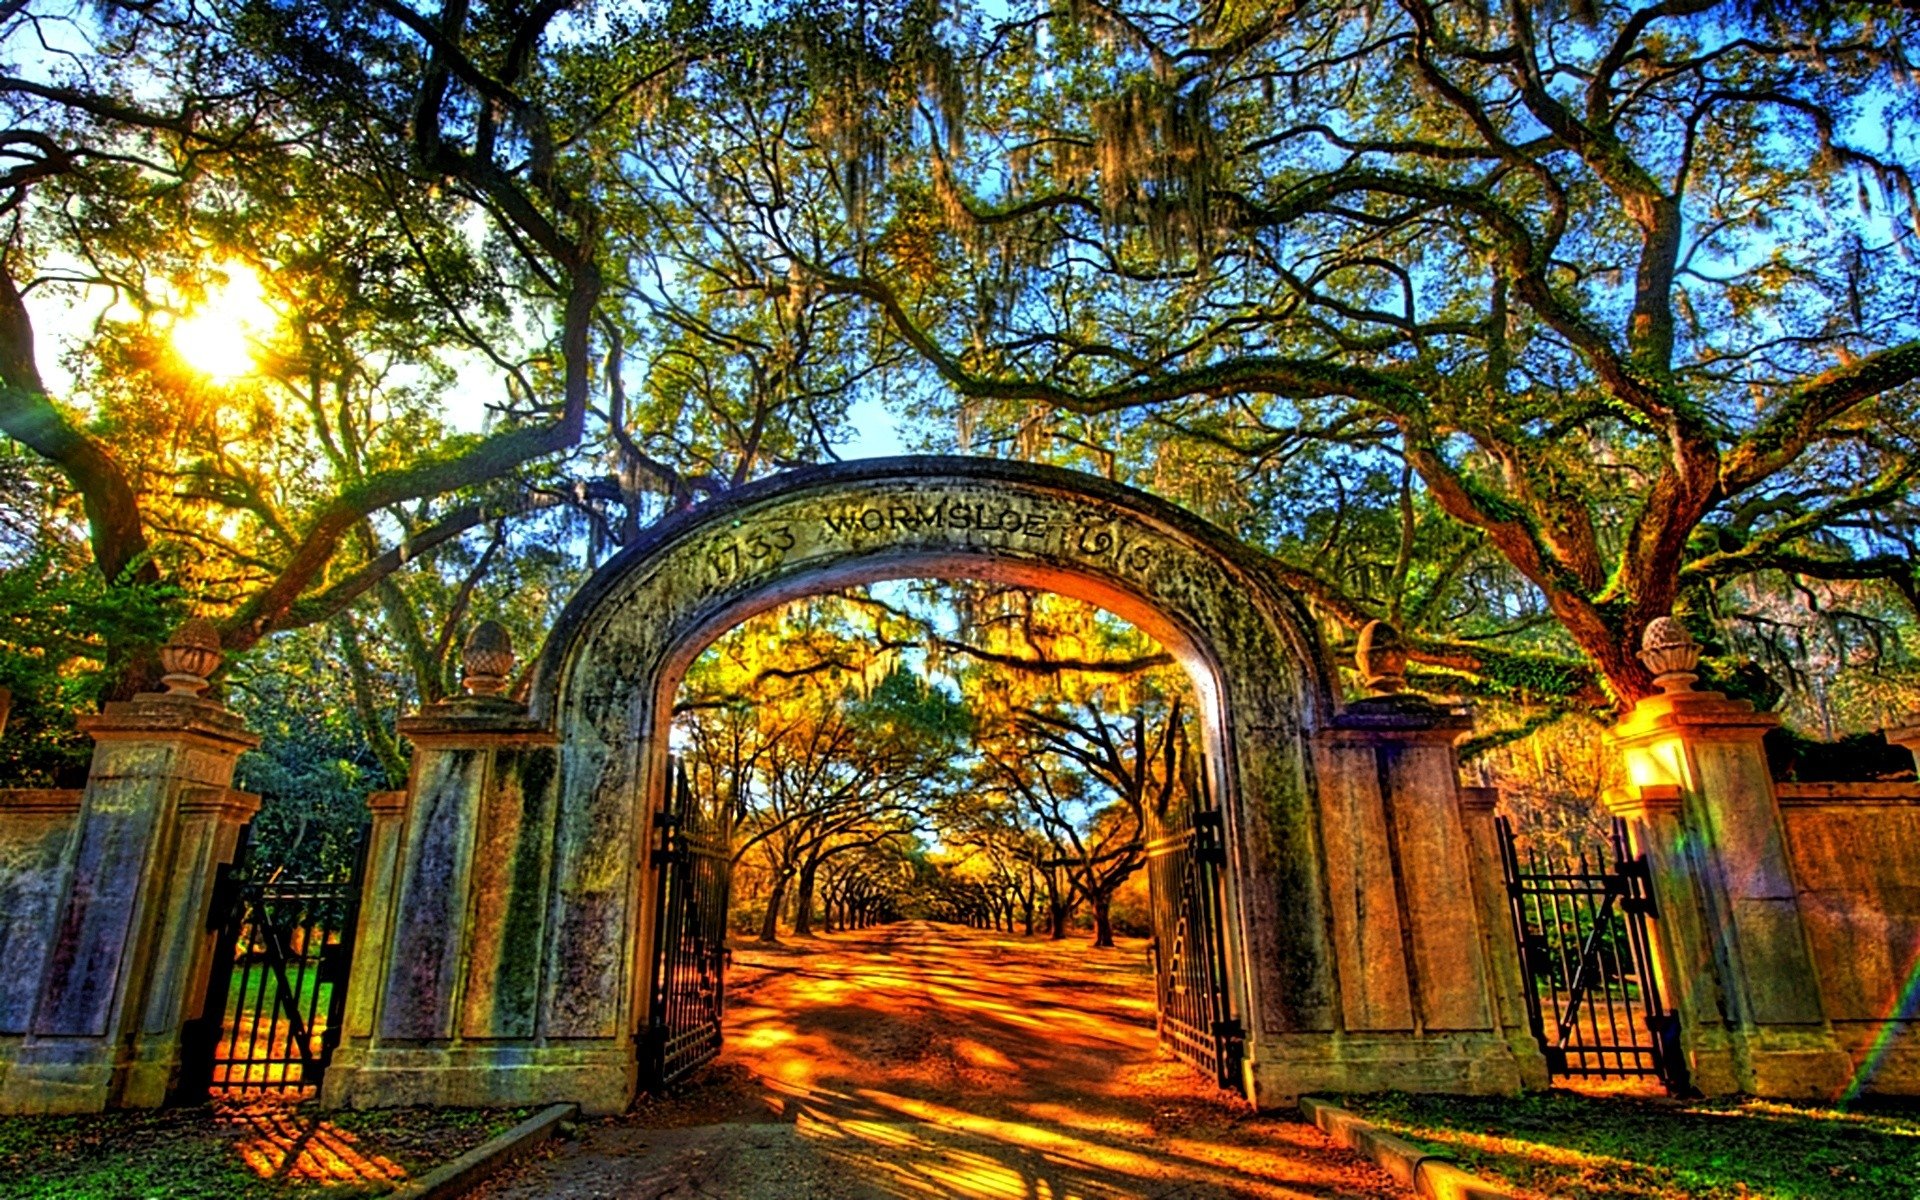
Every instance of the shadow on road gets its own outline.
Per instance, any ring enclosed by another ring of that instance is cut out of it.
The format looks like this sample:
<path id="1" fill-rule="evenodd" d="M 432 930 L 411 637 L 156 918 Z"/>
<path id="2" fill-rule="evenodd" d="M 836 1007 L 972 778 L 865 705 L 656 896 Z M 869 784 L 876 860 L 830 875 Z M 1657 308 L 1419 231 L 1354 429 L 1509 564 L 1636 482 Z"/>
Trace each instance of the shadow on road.
<path id="1" fill-rule="evenodd" d="M 672 1096 L 647 1100 L 629 1116 L 588 1128 L 583 1138 L 488 1191 L 494 1197 L 547 1196 L 922 1198 L 1312 1197 L 1382 1197 L 1402 1195 L 1383 1175 L 1300 1122 L 1263 1116 L 1159 1051 L 1143 942 L 1104 951 L 920 922 L 766 948 L 740 947 L 731 974 L 726 1050 L 719 1062 Z"/>

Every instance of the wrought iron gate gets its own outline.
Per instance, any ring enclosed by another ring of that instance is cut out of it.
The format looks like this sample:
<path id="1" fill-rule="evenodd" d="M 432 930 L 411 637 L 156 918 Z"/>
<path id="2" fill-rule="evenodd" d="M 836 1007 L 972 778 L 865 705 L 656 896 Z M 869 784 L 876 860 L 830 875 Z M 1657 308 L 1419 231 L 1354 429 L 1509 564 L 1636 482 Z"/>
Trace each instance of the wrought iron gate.
<path id="1" fill-rule="evenodd" d="M 326 878 L 288 878 L 281 869 L 260 859 L 245 828 L 232 863 L 219 869 L 208 924 L 218 934 L 201 1017 L 183 1028 L 180 1098 L 190 1102 L 213 1094 L 317 1089 L 340 1035 L 364 868 L 365 830 L 361 832 L 351 871 Z"/>
<path id="2" fill-rule="evenodd" d="M 654 820 L 661 838 L 651 857 L 657 872 L 653 977 L 647 1026 L 640 1041 L 642 1083 L 651 1090 L 665 1087 L 718 1055 L 721 1047 L 731 862 L 731 814 L 714 791 L 697 795 L 682 763 L 671 763 L 669 801 Z"/>
<path id="3" fill-rule="evenodd" d="M 1226 859 L 1222 816 L 1214 802 L 1203 770 L 1189 772 L 1187 786 L 1178 790 L 1166 813 L 1148 812 L 1147 860 L 1154 936 L 1153 952 L 1157 999 L 1157 1028 L 1162 1047 L 1212 1077 L 1221 1087 L 1240 1091 L 1244 1030 L 1232 1013 L 1222 923 L 1222 873 Z"/>
<path id="4" fill-rule="evenodd" d="M 1509 820 L 1498 821 L 1499 842 L 1520 958 L 1529 1022 L 1554 1076 L 1655 1076 L 1675 1094 L 1687 1090 L 1686 1065 L 1679 1048 L 1679 1017 L 1664 1006 L 1654 970 L 1647 925 L 1654 912 L 1644 857 L 1630 855 L 1625 821 L 1615 820 L 1607 846 L 1554 854 L 1521 845 Z"/>

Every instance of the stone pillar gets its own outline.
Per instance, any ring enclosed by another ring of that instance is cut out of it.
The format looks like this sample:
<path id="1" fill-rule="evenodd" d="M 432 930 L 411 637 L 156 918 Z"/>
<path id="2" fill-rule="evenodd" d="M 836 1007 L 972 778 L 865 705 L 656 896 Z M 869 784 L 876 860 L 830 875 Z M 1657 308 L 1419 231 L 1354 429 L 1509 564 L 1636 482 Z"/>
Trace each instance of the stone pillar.
<path id="1" fill-rule="evenodd" d="M 1883 735 L 1888 743 L 1899 746 L 1906 750 L 1914 757 L 1916 764 L 1916 777 L 1920 779 L 1920 713 L 1908 713 L 1899 724 L 1883 729 Z"/>
<path id="2" fill-rule="evenodd" d="M 0 789 L 0 1040 L 0 1076 L 31 1024 L 39 983 L 65 899 L 72 835 L 80 811 L 83 792 L 79 789 Z M 0 1077 L 0 1092 L 4 1092 L 4 1077 Z"/>
<path id="3" fill-rule="evenodd" d="M 355 1042 L 362 1047 L 371 1033 L 391 949 L 387 941 L 393 924 L 410 791 L 403 789 L 369 793 L 366 802 L 370 817 L 362 891 L 354 937 L 354 959 L 348 975 L 348 995 L 343 1012 L 343 1038 L 329 1064 L 329 1076 L 343 1060 L 341 1048 Z M 352 1059 L 356 1051 L 347 1051 L 345 1058 Z"/>
<path id="4" fill-rule="evenodd" d="M 162 652 L 168 690 L 114 703 L 82 723 L 97 745 L 73 832 L 67 841 L 63 886 L 51 946 L 39 973 L 24 1037 L 9 1046 L 12 1060 L 0 1089 L 0 1110 L 16 1112 L 88 1112 L 111 1106 L 156 1107 L 168 1097 L 179 1069 L 181 1027 L 199 1013 L 214 943 L 206 921 L 216 867 L 232 857 L 239 829 L 258 807 L 258 797 L 230 789 L 236 758 L 259 742 L 230 711 L 200 695 L 219 660 L 218 635 L 209 622 L 188 621 Z"/>
<path id="5" fill-rule="evenodd" d="M 1530 1090 L 1544 1089 L 1551 1084 L 1546 1062 L 1529 1023 L 1520 960 L 1496 823 L 1500 794 L 1496 787 L 1464 786 L 1460 788 L 1462 820 L 1468 841 L 1471 879 L 1487 955 L 1498 1022 L 1519 1067 L 1523 1086 Z"/>
<path id="6" fill-rule="evenodd" d="M 1628 821 L 1634 848 L 1647 858 L 1658 919 L 1651 926 L 1663 998 L 1678 1011 L 1692 1084 L 1706 1094 L 1742 1093 L 1778 1097 L 1833 1097 L 1845 1088 L 1852 1068 L 1826 1017 L 1762 738 L 1779 720 L 1718 693 L 1692 690 L 1699 649 L 1676 621 L 1664 617 L 1649 625 L 1642 654 L 1663 692 L 1641 701 L 1611 733 L 1628 781 L 1608 806 Z"/>
<path id="7" fill-rule="evenodd" d="M 1505 922 L 1489 923 L 1488 870 L 1498 888 L 1497 860 L 1477 853 L 1458 777 L 1457 743 L 1471 731 L 1471 718 L 1404 691 L 1404 657 L 1389 627 L 1375 623 L 1362 633 L 1361 667 L 1369 685 L 1381 694 L 1353 703 L 1321 737 L 1317 758 L 1323 835 L 1341 1005 L 1340 1074 L 1323 1085 L 1335 1090 L 1510 1092 L 1546 1083 L 1543 1060 L 1520 1011 L 1516 1024 L 1508 1021 L 1512 1005 L 1501 1003 Z M 1491 842 L 1491 811 L 1470 815 Z"/>
<path id="8" fill-rule="evenodd" d="M 548 1037 L 541 1025 L 543 942 L 550 902 L 557 738 L 502 693 L 514 657 L 503 628 L 490 621 L 476 629 L 465 650 L 467 695 L 434 705 L 399 726 L 415 747 L 407 791 L 378 797 L 343 1036 L 323 1082 L 323 1101 L 330 1106 L 376 1107 L 408 1104 L 491 1105 L 571 1100 L 597 1112 L 622 1111 L 631 1100 L 635 1068 L 631 1037 L 584 1043 Z"/>

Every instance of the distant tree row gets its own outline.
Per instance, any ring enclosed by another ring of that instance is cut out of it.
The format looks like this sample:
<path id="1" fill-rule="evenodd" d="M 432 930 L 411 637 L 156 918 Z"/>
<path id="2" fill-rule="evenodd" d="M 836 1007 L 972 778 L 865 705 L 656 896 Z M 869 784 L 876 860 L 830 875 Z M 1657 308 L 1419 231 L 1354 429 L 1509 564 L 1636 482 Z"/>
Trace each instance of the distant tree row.
<path id="1" fill-rule="evenodd" d="M 722 637 L 690 669 L 675 712 L 680 753 L 696 792 L 733 813 L 737 911 L 754 914 L 760 939 L 849 924 L 848 906 L 888 896 L 887 910 L 1065 938 L 1079 909 L 1087 910 L 1096 944 L 1112 945 L 1114 900 L 1131 880 L 1137 888 L 1153 823 L 1179 821 L 1194 778 L 1184 675 L 1159 646 L 1119 619 L 1055 594 L 986 584 L 927 584 L 822 596 L 750 620 Z"/>

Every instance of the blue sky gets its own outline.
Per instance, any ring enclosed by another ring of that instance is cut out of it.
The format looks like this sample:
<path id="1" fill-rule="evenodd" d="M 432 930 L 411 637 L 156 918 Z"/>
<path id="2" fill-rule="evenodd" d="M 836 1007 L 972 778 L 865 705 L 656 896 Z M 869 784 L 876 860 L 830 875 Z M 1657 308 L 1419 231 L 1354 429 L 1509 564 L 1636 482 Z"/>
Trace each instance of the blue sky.
<path id="1" fill-rule="evenodd" d="M 901 455 L 909 452 L 901 433 L 898 420 L 877 398 L 867 397 L 856 401 L 849 407 L 847 423 L 854 433 L 850 440 L 836 444 L 834 448 L 845 459 L 860 459 Z"/>

